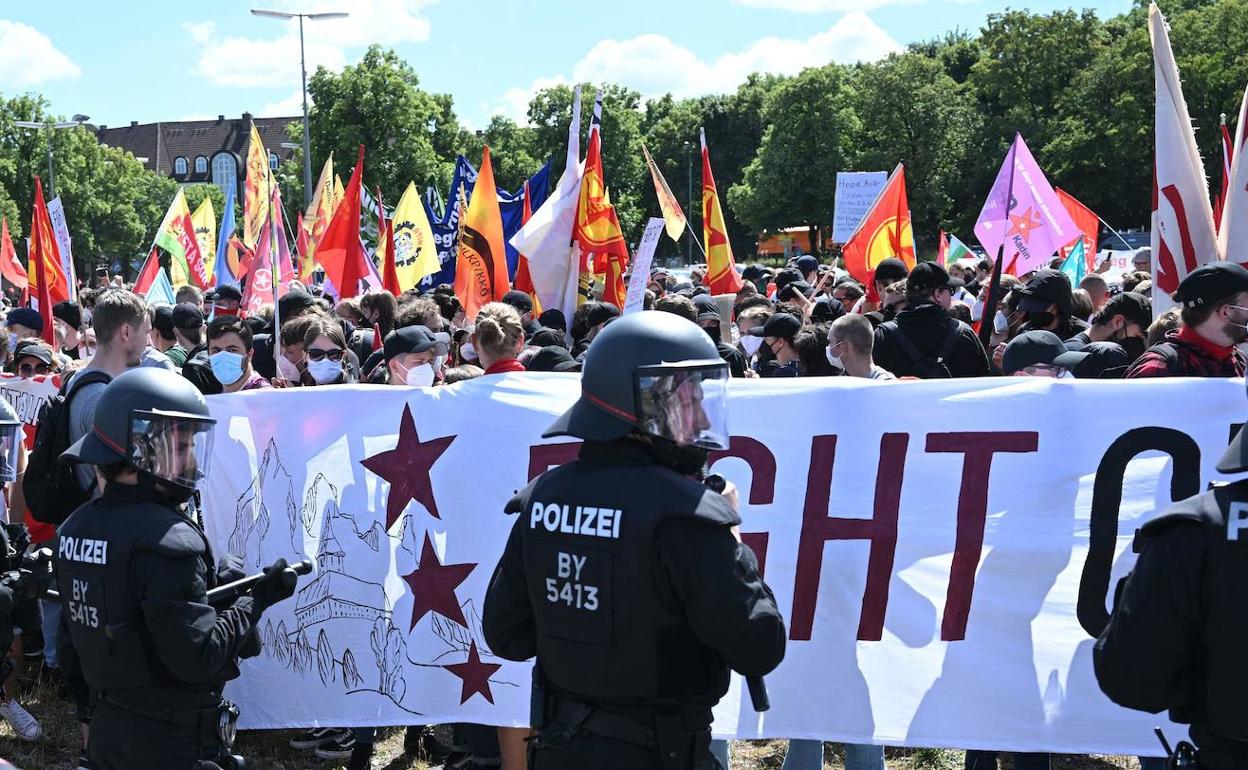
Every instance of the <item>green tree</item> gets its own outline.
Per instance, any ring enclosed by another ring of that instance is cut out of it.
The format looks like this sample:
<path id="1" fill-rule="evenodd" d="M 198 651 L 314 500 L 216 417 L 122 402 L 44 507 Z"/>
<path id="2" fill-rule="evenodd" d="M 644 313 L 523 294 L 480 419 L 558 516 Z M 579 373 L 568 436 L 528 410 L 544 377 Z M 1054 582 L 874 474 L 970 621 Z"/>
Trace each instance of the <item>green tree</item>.
<path id="1" fill-rule="evenodd" d="M 494 115 L 484 131 L 466 137 L 467 148 L 465 154 L 474 165 L 479 165 L 484 145 L 489 145 L 491 152 L 492 164 L 498 189 L 510 192 L 518 191 L 527 179 L 535 173 L 548 158 L 534 158 L 531 151 L 532 131 L 527 127 L 520 126 L 511 119 L 501 115 Z"/>
<path id="2" fill-rule="evenodd" d="M 805 225 L 810 229 L 810 251 L 818 253 L 819 229 L 829 225 L 832 217 L 836 172 L 850 167 L 854 154 L 854 140 L 863 127 L 854 109 L 854 94 L 848 69 L 834 64 L 806 70 L 778 86 L 767 98 L 763 117 L 768 124 L 756 156 L 745 169 L 743 181 L 727 189 L 727 202 L 737 217 L 756 230 Z"/>
<path id="3" fill-rule="evenodd" d="M 211 199 L 213 210 L 218 221 L 221 219 L 225 204 L 225 194 L 218 185 L 207 183 L 197 183 L 183 186 L 184 195 L 189 208 L 192 213 L 200 206 L 205 199 Z"/>

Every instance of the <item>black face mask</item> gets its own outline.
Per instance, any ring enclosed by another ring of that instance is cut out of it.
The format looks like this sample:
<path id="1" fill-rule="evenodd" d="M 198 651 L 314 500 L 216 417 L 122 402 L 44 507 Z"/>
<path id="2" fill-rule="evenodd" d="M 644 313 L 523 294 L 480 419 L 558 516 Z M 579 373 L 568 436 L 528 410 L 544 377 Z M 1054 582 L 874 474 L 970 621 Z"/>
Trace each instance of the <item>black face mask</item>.
<path id="1" fill-rule="evenodd" d="M 721 339 L 721 329 L 720 324 L 717 323 L 711 324 L 702 327 L 714 343 L 718 344 Z"/>
<path id="2" fill-rule="evenodd" d="M 1138 337 L 1127 337 L 1119 342 L 1125 351 L 1130 361 L 1134 362 L 1137 359 L 1144 353 L 1147 348 L 1145 340 Z"/>
<path id="3" fill-rule="evenodd" d="M 1053 324 L 1056 319 L 1055 314 L 1044 310 L 1043 312 L 1027 313 L 1027 322 L 1030 328 L 1035 329 L 1047 329 Z"/>
<path id="4" fill-rule="evenodd" d="M 686 476 L 700 478 L 709 456 L 709 450 L 701 447 L 680 445 L 667 439 L 651 436 L 649 440 L 650 450 L 657 463 Z"/>

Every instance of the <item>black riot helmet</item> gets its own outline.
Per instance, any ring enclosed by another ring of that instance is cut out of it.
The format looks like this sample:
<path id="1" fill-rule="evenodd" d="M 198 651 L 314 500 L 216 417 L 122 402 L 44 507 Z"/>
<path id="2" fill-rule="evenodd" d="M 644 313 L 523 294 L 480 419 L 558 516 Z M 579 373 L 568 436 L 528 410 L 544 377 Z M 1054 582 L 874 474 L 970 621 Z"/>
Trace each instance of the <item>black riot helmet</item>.
<path id="1" fill-rule="evenodd" d="M 150 480 L 160 482 L 174 492 L 193 493 L 197 481 L 207 473 L 214 424 L 203 396 L 190 382 L 172 371 L 153 367 L 141 367 L 129 370 L 107 384 L 97 403 L 92 430 L 62 453 L 60 461 L 105 466 L 127 463 Z"/>
<path id="2" fill-rule="evenodd" d="M 726 449 L 728 444 L 726 414 L 728 366 L 718 355 L 717 346 L 698 325 L 667 312 L 643 311 L 622 316 L 602 329 L 584 357 L 581 398 L 542 435 L 546 437 L 568 435 L 592 441 L 610 441 L 634 431 L 668 440 L 680 446 Z"/>

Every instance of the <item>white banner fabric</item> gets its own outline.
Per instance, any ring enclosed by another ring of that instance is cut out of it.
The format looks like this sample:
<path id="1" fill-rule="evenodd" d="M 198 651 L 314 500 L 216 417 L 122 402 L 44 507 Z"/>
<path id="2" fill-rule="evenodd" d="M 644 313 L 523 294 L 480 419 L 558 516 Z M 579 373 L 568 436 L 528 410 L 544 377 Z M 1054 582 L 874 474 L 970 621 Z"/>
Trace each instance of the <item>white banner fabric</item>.
<path id="1" fill-rule="evenodd" d="M 754 547 L 790 630 L 786 658 L 768 678 L 772 710 L 755 715 L 738 677 L 716 712 L 717 735 L 814 738 L 893 745 L 1116 754 L 1157 754 L 1152 727 L 1165 719 L 1117 708 L 1099 692 L 1091 667 L 1091 650 L 1118 580 L 1131 568 L 1133 531 L 1177 495 L 1195 494 L 1216 478 L 1213 466 L 1245 409 L 1243 383 L 1228 380 L 1076 381 L 997 379 L 888 383 L 832 378 L 732 382 L 730 411 L 732 449 L 712 466 L 740 486 L 744 539 Z M 528 725 L 530 666 L 497 659 L 484 642 L 480 620 L 485 589 L 514 520 L 501 512 L 504 504 L 532 475 L 568 459 L 576 445 L 539 435 L 580 392 L 576 375 L 512 374 L 432 389 L 356 386 L 259 391 L 208 398 L 218 424 L 205 499 L 207 528 L 219 554 L 238 553 L 253 571 L 280 557 L 314 559 L 319 565 L 293 598 L 267 611 L 261 626 L 265 650 L 226 691 L 241 707 L 244 728 L 454 723 Z"/>
<path id="2" fill-rule="evenodd" d="M 837 172 L 835 190 L 832 240 L 837 243 L 843 243 L 852 235 L 871 208 L 888 178 L 887 172 Z"/>

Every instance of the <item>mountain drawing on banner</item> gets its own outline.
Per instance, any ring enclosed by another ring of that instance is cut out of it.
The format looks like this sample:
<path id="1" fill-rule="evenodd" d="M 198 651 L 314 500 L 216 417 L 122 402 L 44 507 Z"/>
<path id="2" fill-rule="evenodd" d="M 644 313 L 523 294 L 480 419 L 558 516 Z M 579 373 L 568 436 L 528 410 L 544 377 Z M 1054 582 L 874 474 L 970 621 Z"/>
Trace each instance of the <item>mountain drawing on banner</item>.
<path id="1" fill-rule="evenodd" d="M 235 511 L 235 524 L 228 541 L 228 553 L 241 557 L 247 567 L 257 569 L 267 566 L 273 559 L 267 559 L 263 548 L 274 514 L 282 514 L 290 524 L 288 552 L 286 544 L 277 548 L 278 554 L 287 558 L 303 552 L 300 542 L 295 539 L 297 520 L 292 479 L 281 462 L 274 440 L 270 440 L 266 447 L 257 473 L 244 493 L 238 499 Z"/>
<path id="2" fill-rule="evenodd" d="M 447 652 L 468 653 L 474 643 L 481 649 L 486 649 L 481 617 L 470 598 L 461 604 L 461 609 L 468 622 L 467 627 L 438 615 L 434 615 L 431 625 L 433 633 L 447 645 Z M 438 655 L 439 660 L 444 655 Z"/>

